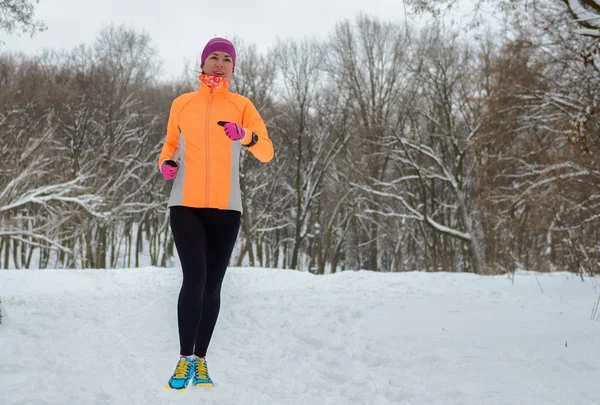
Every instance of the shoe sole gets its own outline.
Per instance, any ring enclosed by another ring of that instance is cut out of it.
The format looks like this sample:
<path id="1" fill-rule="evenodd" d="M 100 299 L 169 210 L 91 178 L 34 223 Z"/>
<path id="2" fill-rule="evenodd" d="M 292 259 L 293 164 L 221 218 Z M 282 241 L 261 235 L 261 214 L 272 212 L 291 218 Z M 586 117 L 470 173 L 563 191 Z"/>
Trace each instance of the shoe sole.
<path id="1" fill-rule="evenodd" d="M 192 384 L 193 387 L 206 388 L 210 388 L 214 387 L 214 384 L 206 383 L 202 383 L 198 384 Z M 173 388 L 166 384 L 165 388 L 171 391 L 181 392 L 185 391 L 188 387 L 180 388 Z"/>
<path id="2" fill-rule="evenodd" d="M 192 386 L 197 387 L 201 387 L 210 388 L 214 386 L 214 383 L 199 383 L 195 384 L 192 384 Z"/>
<path id="3" fill-rule="evenodd" d="M 171 391 L 181 392 L 186 390 L 187 388 L 187 386 L 182 388 L 175 388 L 171 387 L 167 382 L 166 387 L 167 389 Z"/>
<path id="4" fill-rule="evenodd" d="M 214 387 L 214 383 L 191 383 L 191 386 L 194 387 L 206 388 L 210 388 Z M 171 387 L 168 383 L 164 386 L 169 390 L 174 391 L 185 391 L 188 387 L 189 389 L 189 385 L 182 388 L 175 388 Z"/>

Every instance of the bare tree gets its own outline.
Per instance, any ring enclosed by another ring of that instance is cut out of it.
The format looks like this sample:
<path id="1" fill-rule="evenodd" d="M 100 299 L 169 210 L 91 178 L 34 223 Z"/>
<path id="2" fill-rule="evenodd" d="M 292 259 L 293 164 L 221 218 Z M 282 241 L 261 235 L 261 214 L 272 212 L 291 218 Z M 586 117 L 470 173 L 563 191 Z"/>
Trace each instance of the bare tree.
<path id="1" fill-rule="evenodd" d="M 408 118 L 400 122 L 400 126 L 389 130 L 388 143 L 392 151 L 391 160 L 392 169 L 386 179 L 362 187 L 369 193 L 389 202 L 371 211 L 385 218 L 400 218 L 405 220 L 405 233 L 412 232 L 412 238 L 419 240 L 423 253 L 431 258 L 429 267 L 435 269 L 452 269 L 456 262 L 455 258 L 461 256 L 462 243 L 467 245 L 470 253 L 467 258 L 473 271 L 480 274 L 486 272 L 483 245 L 477 229 L 477 219 L 471 198 L 473 159 L 472 144 L 481 126 L 481 107 L 477 97 L 478 87 L 474 80 L 474 59 L 468 47 L 440 29 L 435 29 L 424 35 L 420 42 L 419 52 L 420 58 L 415 67 L 414 76 L 415 90 L 411 96 L 412 102 L 405 114 Z M 460 240 L 458 245 L 451 244 L 447 238 Z M 444 264 L 444 259 L 450 259 L 448 263 Z"/>
<path id="2" fill-rule="evenodd" d="M 299 43 L 289 42 L 281 42 L 277 45 L 275 53 L 284 88 L 282 101 L 278 106 L 277 129 L 286 140 L 287 148 L 279 152 L 286 156 L 282 161 L 293 162 L 293 169 L 283 175 L 289 191 L 284 198 L 289 212 L 289 226 L 292 231 L 291 240 L 291 256 L 288 265 L 292 268 L 299 268 L 299 254 L 307 236 L 313 232 L 311 216 L 312 210 L 320 196 L 327 171 L 348 137 L 348 134 L 337 134 L 330 129 L 335 119 L 317 121 L 318 112 L 324 113 L 319 102 L 320 94 L 329 91 L 322 87 L 321 77 L 324 73 L 319 62 L 323 57 L 322 48 L 314 42 L 303 41 Z"/>
<path id="3" fill-rule="evenodd" d="M 154 264 L 164 263 L 169 247 L 168 229 L 163 225 L 166 213 L 162 203 L 165 195 L 157 192 L 159 182 L 155 160 L 165 119 L 158 120 L 142 97 L 152 95 L 147 89 L 152 83 L 156 61 L 148 36 L 112 26 L 102 33 L 94 52 L 82 46 L 69 53 L 48 53 L 37 63 L 22 62 L 29 70 L 22 68 L 12 72 L 13 76 L 27 72 L 21 81 L 11 83 L 14 93 L 4 93 L 8 115 L 4 116 L 2 128 L 8 142 L 6 156 L 15 173 L 2 178 L 7 180 L 2 196 L 2 210 L 15 225 L 5 224 L 1 248 L 5 258 L 12 251 L 14 265 L 29 267 L 32 249 L 26 258 L 21 247 L 21 259 L 17 261 L 17 248 L 25 243 L 40 249 L 40 260 L 47 264 L 50 256 L 46 249 L 59 250 L 57 261 L 63 266 L 114 267 L 122 256 L 121 248 L 131 251 L 123 242 L 133 243 L 133 228 L 143 229 L 141 222 L 147 220 L 158 232 L 150 232 L 150 255 Z M 136 258 L 144 244 L 140 239 L 147 236 L 137 231 Z M 35 212 L 28 207 L 42 204 L 43 209 Z M 36 226 L 45 209 L 50 214 Z M 168 102 L 160 107 L 166 112 Z"/>
<path id="4" fill-rule="evenodd" d="M 155 136 L 162 122 L 156 119 L 147 109 L 142 99 L 142 91 L 155 81 L 159 66 L 156 56 L 156 52 L 147 33 L 137 31 L 120 26 L 109 26 L 100 33 L 93 50 L 98 91 L 102 101 L 94 130 L 98 141 L 95 145 L 94 152 L 97 156 L 89 170 L 105 173 L 112 181 L 96 177 L 96 182 L 91 186 L 106 198 L 108 203 L 106 219 L 115 225 L 103 221 L 96 224 L 96 231 L 92 241 L 96 255 L 94 267 L 105 267 L 108 253 L 114 263 L 116 257 L 115 250 L 120 244 L 111 237 L 110 229 L 129 217 L 142 215 L 147 211 L 152 211 L 150 218 L 157 216 L 157 221 L 153 224 L 159 229 L 152 234 L 149 253 L 153 264 L 158 264 L 161 253 L 169 242 L 168 229 L 164 224 L 166 220 L 166 211 L 160 212 L 161 201 L 152 198 L 158 176 L 156 172 L 155 154 L 161 138 Z"/>
<path id="5" fill-rule="evenodd" d="M 0 0 L 0 29 L 5 31 L 10 34 L 19 31 L 33 35 L 37 32 L 45 30 L 46 28 L 44 23 L 35 19 L 34 3 L 29 0 Z M 35 4 L 39 2 L 39 0 L 35 0 Z"/>
<path id="6" fill-rule="evenodd" d="M 384 23 L 360 14 L 354 24 L 346 20 L 338 25 L 328 44 L 327 53 L 329 73 L 339 92 L 343 95 L 345 104 L 354 115 L 354 122 L 349 131 L 353 138 L 350 151 L 355 169 L 353 176 L 359 184 L 367 185 L 383 180 L 389 168 L 390 160 L 390 149 L 385 137 L 389 128 L 399 119 L 397 107 L 401 102 L 405 88 L 409 86 L 410 74 L 408 69 L 412 56 L 410 32 L 399 25 Z M 364 262 L 359 266 L 378 270 L 378 245 L 382 223 L 374 222 L 372 218 L 362 218 L 357 216 L 358 221 L 365 221 L 357 227 L 365 232 L 363 240 L 369 249 Z M 360 211 L 371 209 L 377 202 L 365 198 L 357 207 Z"/>
<path id="7" fill-rule="evenodd" d="M 47 107 L 42 86 L 38 87 L 35 78 L 40 76 L 42 70 L 40 61 L 34 60 L 26 60 L 9 59 L 4 61 L 1 81 L 7 85 L 0 94 L 2 107 L 0 115 L 0 131 L 7 142 L 3 143 L 2 150 L 7 167 L 0 179 L 0 219 L 3 224 L 1 249 L 3 266 L 8 267 L 11 261 L 15 267 L 30 267 L 34 249 L 56 251 L 60 254 L 71 254 L 72 250 L 61 237 L 62 210 L 69 208 L 73 210 L 81 209 L 93 215 L 98 214 L 97 205 L 101 199 L 87 193 L 84 176 L 64 177 L 56 153 L 55 137 L 56 133 L 56 110 Z M 27 84 L 34 83 L 34 89 L 29 91 Z"/>
<path id="8" fill-rule="evenodd" d="M 476 17 L 483 5 L 488 4 L 497 10 L 514 13 L 516 9 L 520 7 L 524 9 L 533 10 L 544 7 L 549 4 L 560 5 L 561 9 L 555 9 L 556 13 L 564 12 L 569 14 L 570 22 L 579 26 L 576 32 L 581 35 L 600 38 L 600 5 L 597 0 L 548 0 L 547 2 L 536 0 L 477 0 L 472 3 L 473 11 Z M 426 12 L 438 16 L 459 6 L 459 0 L 405 0 L 405 3 L 410 6 L 418 13 Z"/>
<path id="9" fill-rule="evenodd" d="M 536 52 L 537 47 L 527 39 L 520 38 L 505 46 L 495 65 L 496 75 L 495 89 L 490 100 L 490 123 L 484 130 L 484 136 L 480 138 L 480 153 L 484 158 L 478 169 L 487 180 L 485 217 L 493 226 L 486 227 L 490 236 L 499 242 L 489 245 L 490 253 L 496 245 L 501 251 L 493 253 L 495 262 L 503 267 L 512 266 L 550 270 L 557 267 L 566 267 L 581 274 L 594 272 L 597 255 L 595 245 L 600 206 L 595 186 L 599 180 L 600 168 L 595 157 L 599 152 L 597 139 L 585 136 L 598 131 L 597 120 L 586 118 L 598 113 L 583 106 L 593 104 L 598 97 L 598 77 L 592 67 L 574 61 L 571 54 L 573 48 L 567 45 L 561 52 L 556 45 L 551 52 Z M 557 40 L 555 44 L 568 44 Z"/>

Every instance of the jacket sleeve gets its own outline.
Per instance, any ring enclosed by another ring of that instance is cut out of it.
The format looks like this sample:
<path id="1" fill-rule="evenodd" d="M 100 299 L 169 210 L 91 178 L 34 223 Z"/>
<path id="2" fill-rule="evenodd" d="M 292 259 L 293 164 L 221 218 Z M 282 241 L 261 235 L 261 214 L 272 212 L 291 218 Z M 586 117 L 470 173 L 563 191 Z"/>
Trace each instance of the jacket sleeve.
<path id="1" fill-rule="evenodd" d="M 170 111 L 165 140 L 158 161 L 159 171 L 162 164 L 165 160 L 172 159 L 178 146 L 179 140 L 179 133 L 180 133 L 177 121 L 179 112 L 179 104 L 178 99 L 175 99 L 172 104 Z"/>
<path id="2" fill-rule="evenodd" d="M 244 139 L 241 144 L 248 144 L 252 138 L 252 133 L 256 134 L 259 140 L 253 145 L 248 147 L 248 149 L 260 162 L 269 162 L 274 157 L 274 150 L 272 142 L 269 137 L 266 126 L 262 118 L 252 102 L 248 100 L 244 112 L 242 120 L 242 126 L 248 131 L 247 136 L 248 140 Z"/>

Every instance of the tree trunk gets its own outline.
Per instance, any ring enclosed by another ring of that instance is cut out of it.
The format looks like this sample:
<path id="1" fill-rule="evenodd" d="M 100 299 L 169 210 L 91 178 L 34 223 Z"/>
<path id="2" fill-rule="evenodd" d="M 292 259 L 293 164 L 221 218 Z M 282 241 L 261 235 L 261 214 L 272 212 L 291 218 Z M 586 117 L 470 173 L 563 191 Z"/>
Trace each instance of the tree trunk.
<path id="1" fill-rule="evenodd" d="M 457 190 L 457 195 L 459 210 L 466 232 L 472 237 L 469 241 L 469 247 L 473 269 L 476 274 L 487 274 L 487 270 L 485 266 L 485 262 L 482 248 L 471 218 L 467 210 L 465 199 L 462 190 Z"/>

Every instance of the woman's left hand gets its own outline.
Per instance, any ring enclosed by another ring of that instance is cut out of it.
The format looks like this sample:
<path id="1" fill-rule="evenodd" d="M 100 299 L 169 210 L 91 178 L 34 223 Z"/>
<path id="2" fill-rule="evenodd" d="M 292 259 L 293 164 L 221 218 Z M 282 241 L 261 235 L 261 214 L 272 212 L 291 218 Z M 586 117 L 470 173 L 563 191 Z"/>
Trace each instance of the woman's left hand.
<path id="1" fill-rule="evenodd" d="M 246 129 L 233 122 L 227 122 L 219 121 L 218 124 L 223 126 L 225 134 L 233 141 L 240 141 L 245 138 L 246 134 Z"/>

